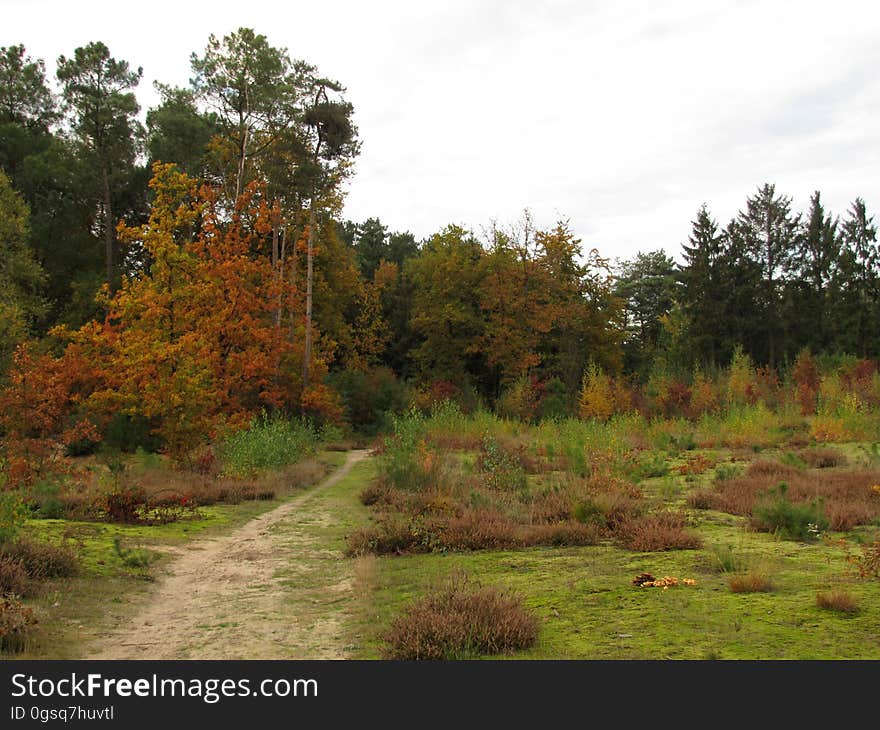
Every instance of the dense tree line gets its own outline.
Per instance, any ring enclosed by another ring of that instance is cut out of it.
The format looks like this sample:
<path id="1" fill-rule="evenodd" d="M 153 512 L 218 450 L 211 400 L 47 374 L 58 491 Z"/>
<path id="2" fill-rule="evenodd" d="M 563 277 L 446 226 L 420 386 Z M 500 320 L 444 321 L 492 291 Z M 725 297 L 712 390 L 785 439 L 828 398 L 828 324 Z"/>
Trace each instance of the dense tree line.
<path id="1" fill-rule="evenodd" d="M 392 232 L 377 217 L 358 223 L 342 219 L 343 190 L 359 151 L 358 133 L 344 87 L 248 28 L 210 39 L 202 52 L 191 55 L 192 82 L 185 89 L 156 84 L 161 101 L 140 120 L 136 90 L 144 74 L 97 41 L 58 58 L 55 84 L 48 83 L 44 63 L 19 45 L 0 49 L 0 372 L 13 381 L 35 357 L 59 358 L 69 351 L 101 365 L 83 403 L 100 395 L 126 417 L 184 423 L 162 410 L 193 400 L 190 426 L 221 417 L 234 421 L 264 406 L 337 418 L 345 407 L 351 420 L 371 419 L 357 398 L 385 398 L 382 407 L 394 405 L 397 382 L 494 406 L 503 412 L 527 416 L 573 412 L 584 373 L 592 368 L 644 379 L 659 368 L 678 373 L 727 364 L 738 346 L 757 363 L 781 368 L 801 351 L 880 356 L 880 259 L 873 220 L 858 197 L 842 220 L 825 210 L 818 191 L 801 215 L 770 183 L 759 188 L 723 230 L 705 205 L 698 210 L 679 265 L 664 250 L 644 253 L 615 265 L 581 245 L 566 220 L 540 230 L 529 216 L 479 235 L 452 224 L 421 241 L 408 232 Z M 166 388 L 149 389 L 149 377 L 164 379 Z"/>

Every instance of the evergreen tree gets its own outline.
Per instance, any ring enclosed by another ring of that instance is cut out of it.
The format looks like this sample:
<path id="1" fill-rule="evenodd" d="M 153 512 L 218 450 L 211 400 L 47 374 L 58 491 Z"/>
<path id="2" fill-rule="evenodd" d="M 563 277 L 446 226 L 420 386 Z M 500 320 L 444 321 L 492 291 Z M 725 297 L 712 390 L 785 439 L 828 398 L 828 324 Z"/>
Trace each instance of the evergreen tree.
<path id="1" fill-rule="evenodd" d="M 872 216 L 868 216 L 865 201 L 858 197 L 852 204 L 841 227 L 842 241 L 840 286 L 842 302 L 842 313 L 840 327 L 847 351 L 866 357 L 880 355 L 880 251 L 877 244 L 877 229 Z"/>
<path id="2" fill-rule="evenodd" d="M 724 272 L 725 262 L 724 237 L 718 230 L 717 224 L 710 214 L 707 206 L 703 204 L 698 211 L 696 219 L 692 223 L 692 231 L 689 237 L 689 244 L 683 245 L 683 256 L 685 263 L 680 273 L 682 285 L 680 296 L 683 310 L 688 322 L 688 336 L 694 359 L 703 364 L 719 364 L 726 361 L 729 357 L 726 327 L 724 317 L 730 294 Z"/>
<path id="3" fill-rule="evenodd" d="M 135 171 L 135 164 L 144 133 L 137 118 L 139 107 L 133 90 L 142 78 L 142 69 L 131 70 L 127 61 L 118 61 L 111 56 L 108 47 L 99 41 L 75 49 L 73 58 L 59 57 L 57 74 L 72 130 L 83 152 L 83 158 L 91 171 L 94 184 L 89 192 L 98 213 L 97 221 L 104 243 L 105 278 L 112 292 L 115 288 L 117 273 L 117 251 L 116 228 L 121 212 L 140 203 L 143 209 L 147 178 L 145 171 Z M 139 193 L 144 198 L 138 201 Z"/>
<path id="4" fill-rule="evenodd" d="M 762 326 L 761 343 L 755 343 L 755 350 L 750 353 L 756 360 L 767 363 L 773 367 L 779 354 L 782 322 L 780 307 L 783 275 L 790 268 L 790 262 L 798 244 L 799 216 L 793 216 L 790 209 L 792 199 L 781 195 L 777 196 L 774 184 L 764 184 L 755 194 L 747 199 L 745 211 L 739 212 L 736 231 L 744 247 L 745 252 L 760 268 L 761 286 L 758 291 L 760 306 L 759 320 Z"/>
<path id="5" fill-rule="evenodd" d="M 788 283 L 790 310 L 785 318 L 786 329 L 792 339 L 790 351 L 797 351 L 807 346 L 814 352 L 825 352 L 832 346 L 833 322 L 831 287 L 840 253 L 840 241 L 837 231 L 838 221 L 825 213 L 818 190 L 811 197 L 810 208 L 802 227 L 798 246 L 790 266 L 791 277 Z"/>
<path id="6" fill-rule="evenodd" d="M 626 335 L 624 342 L 624 368 L 632 372 L 642 372 L 650 366 L 656 355 L 662 328 L 662 318 L 668 315 L 678 298 L 678 288 L 675 263 L 663 250 L 644 253 L 640 252 L 631 260 L 622 262 L 619 267 L 615 292 L 625 303 L 624 308 Z"/>

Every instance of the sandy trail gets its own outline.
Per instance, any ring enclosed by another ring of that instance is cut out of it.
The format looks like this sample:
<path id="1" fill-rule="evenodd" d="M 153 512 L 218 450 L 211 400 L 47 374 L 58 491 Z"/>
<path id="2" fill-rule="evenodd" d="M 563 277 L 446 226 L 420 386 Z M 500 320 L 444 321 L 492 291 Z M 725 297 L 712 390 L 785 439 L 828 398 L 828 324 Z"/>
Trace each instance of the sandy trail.
<path id="1" fill-rule="evenodd" d="M 353 577 L 348 566 L 316 539 L 314 531 L 304 528 L 333 518 L 317 503 L 304 506 L 325 490 L 339 482 L 368 451 L 352 451 L 342 467 L 316 487 L 222 537 L 198 541 L 182 548 L 144 607 L 134 617 L 98 639 L 86 654 L 86 659 L 332 659 L 345 657 L 338 615 L 326 608 L 351 594 Z M 293 569 L 294 575 L 283 580 L 276 574 Z M 335 569 L 324 569 L 329 563 Z"/>

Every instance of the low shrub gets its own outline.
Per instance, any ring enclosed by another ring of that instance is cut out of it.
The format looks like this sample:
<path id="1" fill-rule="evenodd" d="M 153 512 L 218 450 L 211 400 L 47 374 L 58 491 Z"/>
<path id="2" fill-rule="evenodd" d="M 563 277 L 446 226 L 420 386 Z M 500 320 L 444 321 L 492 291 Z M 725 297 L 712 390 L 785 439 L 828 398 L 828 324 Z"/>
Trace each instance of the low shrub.
<path id="1" fill-rule="evenodd" d="M 449 579 L 447 583 L 411 605 L 402 615 L 395 619 L 383 639 L 388 643 L 383 655 L 388 659 L 411 660 L 441 660 L 500 654 L 528 648 L 538 639 L 538 619 L 523 607 L 521 599 L 508 591 L 494 586 L 483 586 L 473 582 L 464 574 Z"/>
<path id="2" fill-rule="evenodd" d="M 845 464 L 846 460 L 845 456 L 835 449 L 829 448 L 815 448 L 811 449 L 804 449 L 798 453 L 799 458 L 811 467 L 820 469 L 840 466 Z"/>
<path id="3" fill-rule="evenodd" d="M 772 581 L 764 573 L 753 571 L 745 574 L 733 575 L 728 580 L 728 585 L 732 593 L 738 593 L 772 592 L 773 588 Z"/>
<path id="4" fill-rule="evenodd" d="M 15 537 L 27 518 L 27 509 L 22 500 L 18 495 L 12 492 L 0 492 L 0 545 L 4 544 Z"/>
<path id="5" fill-rule="evenodd" d="M 30 538 L 21 537 L 13 541 L 5 543 L 0 547 L 0 557 L 19 562 L 30 577 L 37 580 L 51 578 L 68 577 L 76 575 L 79 570 L 79 562 L 76 552 L 73 547 L 67 544 L 59 544 L 41 541 Z"/>
<path id="6" fill-rule="evenodd" d="M 318 439 L 314 428 L 306 421 L 292 421 L 279 416 L 271 416 L 265 414 L 254 420 L 248 428 L 227 436 L 218 448 L 219 458 L 223 465 L 223 472 L 234 476 L 245 477 L 254 475 L 264 470 L 283 467 L 298 462 L 307 455 L 315 451 Z"/>
<path id="7" fill-rule="evenodd" d="M 0 596 L 5 595 L 30 596 L 34 593 L 35 586 L 34 582 L 28 575 L 21 561 L 6 555 L 0 555 Z"/>
<path id="8" fill-rule="evenodd" d="M 617 531 L 617 539 L 626 549 L 641 552 L 687 549 L 698 549 L 703 545 L 700 537 L 686 530 L 688 522 L 686 514 L 678 512 L 666 512 L 652 515 L 647 515 L 629 520 L 621 525 Z"/>
<path id="9" fill-rule="evenodd" d="M 484 439 L 476 463 L 476 469 L 484 475 L 486 485 L 492 490 L 510 490 L 521 489 L 526 486 L 526 474 L 521 460 L 516 453 L 500 444 L 496 438 L 487 435 Z"/>
<path id="10" fill-rule="evenodd" d="M 751 523 L 759 531 L 776 532 L 785 538 L 807 542 L 816 540 L 822 532 L 828 529 L 830 523 L 823 511 L 822 503 L 818 500 L 807 503 L 793 503 L 786 498 L 787 486 L 782 482 L 777 489 L 770 492 L 766 503 L 755 507 Z"/>
<path id="11" fill-rule="evenodd" d="M 37 619 L 32 609 L 22 604 L 19 600 L 9 596 L 0 598 L 0 650 L 8 652 L 19 652 L 25 648 L 27 635 L 32 627 L 38 623 Z"/>
<path id="12" fill-rule="evenodd" d="M 858 613 L 860 606 L 858 599 L 848 592 L 841 590 L 834 590 L 830 591 L 817 593 L 816 600 L 817 606 L 822 609 L 835 612 L 851 615 Z"/>

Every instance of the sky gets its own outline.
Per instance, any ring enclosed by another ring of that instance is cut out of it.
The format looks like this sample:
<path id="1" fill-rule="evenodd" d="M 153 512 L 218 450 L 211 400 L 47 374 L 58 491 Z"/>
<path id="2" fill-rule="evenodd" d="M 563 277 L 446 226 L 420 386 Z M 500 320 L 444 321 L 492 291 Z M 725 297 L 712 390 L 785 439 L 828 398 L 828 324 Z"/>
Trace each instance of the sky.
<path id="1" fill-rule="evenodd" d="M 452 222 L 479 232 L 493 223 L 512 224 L 527 207 L 540 228 L 565 218 L 584 245 L 611 259 L 662 248 L 677 258 L 699 206 L 704 202 L 723 226 L 765 181 L 792 198 L 794 210 L 806 210 L 812 192 L 820 189 L 826 208 L 842 217 L 857 195 L 865 199 L 870 212 L 880 212 L 880 6 L 870 1 L 803 2 L 545 1 L 348 2 L 152 2 L 137 4 L 98 1 L 0 0 L 0 46 L 23 43 L 29 55 L 46 60 L 48 75 L 54 76 L 55 58 L 91 41 L 102 40 L 113 55 L 145 70 L 137 95 L 144 110 L 158 101 L 151 83 L 188 84 L 191 52 L 202 53 L 210 34 L 223 36 L 244 25 L 346 85 L 363 146 L 348 188 L 344 217 L 357 221 L 376 216 L 389 228 L 425 237 Z"/>

